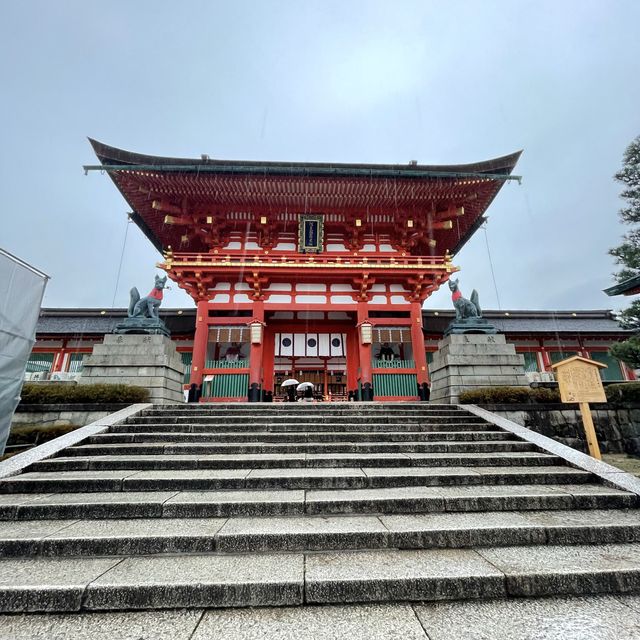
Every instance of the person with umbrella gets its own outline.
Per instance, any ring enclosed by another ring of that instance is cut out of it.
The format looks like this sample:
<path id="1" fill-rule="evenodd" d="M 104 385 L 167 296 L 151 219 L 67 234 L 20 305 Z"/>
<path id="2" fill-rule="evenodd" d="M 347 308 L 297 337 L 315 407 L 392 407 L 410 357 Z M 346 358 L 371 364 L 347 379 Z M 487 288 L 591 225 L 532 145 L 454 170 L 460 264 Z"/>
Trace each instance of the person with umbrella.
<path id="1" fill-rule="evenodd" d="M 297 391 L 303 392 L 303 397 L 299 400 L 306 402 L 313 402 L 313 391 L 314 387 L 313 383 L 309 382 L 303 382 L 297 386 Z"/>
<path id="2" fill-rule="evenodd" d="M 281 387 L 284 389 L 287 394 L 287 402 L 296 402 L 296 387 L 300 384 L 298 380 L 294 379 L 288 379 L 281 383 Z"/>

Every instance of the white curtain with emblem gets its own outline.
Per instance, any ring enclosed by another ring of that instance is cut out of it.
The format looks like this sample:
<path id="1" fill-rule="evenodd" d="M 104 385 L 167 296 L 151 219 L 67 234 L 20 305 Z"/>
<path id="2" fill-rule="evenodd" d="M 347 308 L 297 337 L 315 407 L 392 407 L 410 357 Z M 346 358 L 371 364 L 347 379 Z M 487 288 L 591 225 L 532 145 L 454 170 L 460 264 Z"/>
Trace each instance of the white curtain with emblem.
<path id="1" fill-rule="evenodd" d="M 327 334 L 319 333 L 279 333 L 274 335 L 276 340 L 275 349 L 275 356 L 310 357 L 344 357 L 346 354 L 346 334 L 336 333 Z"/>

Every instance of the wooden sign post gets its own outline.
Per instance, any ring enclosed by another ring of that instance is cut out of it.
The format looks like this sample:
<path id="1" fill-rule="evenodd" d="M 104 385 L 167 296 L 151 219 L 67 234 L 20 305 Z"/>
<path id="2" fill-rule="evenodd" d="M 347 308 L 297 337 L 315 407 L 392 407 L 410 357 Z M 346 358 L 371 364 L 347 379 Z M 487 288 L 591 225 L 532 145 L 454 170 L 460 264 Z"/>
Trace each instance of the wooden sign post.
<path id="1" fill-rule="evenodd" d="M 561 400 L 565 403 L 578 403 L 582 417 L 589 453 L 593 457 L 600 460 L 601 456 L 596 434 L 589 405 L 590 402 L 607 402 L 599 372 L 599 368 L 607 368 L 604 364 L 579 356 L 574 356 L 552 365 L 552 369 L 555 371 L 560 391 Z"/>

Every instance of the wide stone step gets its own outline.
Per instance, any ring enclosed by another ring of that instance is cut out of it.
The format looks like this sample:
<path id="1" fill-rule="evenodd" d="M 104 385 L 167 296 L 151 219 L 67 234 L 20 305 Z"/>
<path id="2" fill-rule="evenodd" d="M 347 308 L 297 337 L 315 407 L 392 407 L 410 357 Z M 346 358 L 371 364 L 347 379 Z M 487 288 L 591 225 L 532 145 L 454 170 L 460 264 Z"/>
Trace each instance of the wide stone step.
<path id="1" fill-rule="evenodd" d="M 21 615 L 5 614 L 0 619 L 0 625 L 6 638 L 13 640 L 55 639 L 92 640 L 110 640 L 114 638 L 201 640 L 224 638 L 231 640 L 277 639 L 293 637 L 297 640 L 334 640 L 338 637 L 347 640 L 469 640 L 541 638 L 541 620 L 546 640 L 636 640 L 640 621 L 640 595 L 619 595 L 560 596 L 545 598 L 515 598 L 417 603 L 374 603 L 246 608 L 177 609 L 64 613 L 58 614 L 34 613 Z"/>
<path id="2" fill-rule="evenodd" d="M 281 515 L 286 516 L 352 514 L 372 513 L 377 514 L 490 511 L 562 509 L 608 509 L 633 508 L 637 506 L 637 495 L 592 484 L 562 485 L 498 485 L 419 487 L 335 490 L 262 490 L 118 492 L 101 493 L 17 494 L 0 496 L 0 520 L 138 518 L 190 518 Z"/>
<path id="3" fill-rule="evenodd" d="M 313 603 L 456 600 L 513 596 L 556 596 L 560 594 L 628 593 L 640 590 L 640 544 L 613 544 L 609 545 L 557 546 L 543 545 L 422 550 L 384 550 L 313 553 L 194 554 L 170 556 L 83 558 L 33 558 L 0 560 L 0 606 L 3 612 L 149 609 L 156 608 L 235 607 Z"/>
<path id="4" fill-rule="evenodd" d="M 212 442 L 246 443 L 265 442 L 273 443 L 340 442 L 420 442 L 443 441 L 468 442 L 487 441 L 505 441 L 516 440 L 516 436 L 510 433 L 501 431 L 438 431 L 430 432 L 422 431 L 400 432 L 389 431 L 371 432 L 310 432 L 302 430 L 298 432 L 269 432 L 265 431 L 252 433 L 226 432 L 211 431 L 198 433 L 144 431 L 140 432 L 103 433 L 88 438 L 85 442 L 89 444 L 159 442 L 165 443 L 176 442 Z"/>
<path id="5" fill-rule="evenodd" d="M 248 403 L 234 403 L 224 404 L 217 403 L 213 404 L 166 405 L 145 410 L 143 415 L 272 415 L 289 414 L 294 415 L 310 413 L 341 416 L 356 415 L 384 414 L 388 415 L 397 414 L 417 414 L 429 416 L 464 414 L 469 412 L 457 406 L 447 405 L 434 405 L 398 403 L 392 404 L 362 403 L 346 404 L 300 403 L 264 403 L 260 404 Z"/>
<path id="6" fill-rule="evenodd" d="M 547 466 L 471 467 L 388 467 L 287 469 L 171 470 L 167 471 L 95 470 L 47 472 L 27 472 L 0 482 L 0 493 L 27 493 L 130 491 L 166 491 L 240 489 L 334 489 L 392 487 L 497 484 L 575 484 L 593 481 L 593 476 L 588 472 L 565 466 Z"/>
<path id="7" fill-rule="evenodd" d="M 561 545 L 580 544 L 602 544 L 640 542 L 640 512 L 636 510 L 578 510 L 574 511 L 532 511 L 426 514 L 422 515 L 265 517 L 261 518 L 194 518 L 189 520 L 166 518 L 119 520 L 38 520 L 0 522 L 0 546 L 2 557 L 31 556 L 145 555 L 165 553 L 243 553 L 297 551 L 338 551 L 350 549 L 418 549 L 545 544 Z"/>
<path id="8" fill-rule="evenodd" d="M 332 468 L 374 466 L 382 467 L 429 466 L 522 466 L 559 465 L 562 459 L 557 456 L 535 452 L 499 452 L 495 453 L 403 453 L 352 454 L 348 453 L 308 454 L 204 454 L 198 455 L 188 454 L 76 456 L 62 456 L 41 461 L 33 464 L 29 469 L 35 471 L 66 471 L 92 469 L 114 470 L 119 469 L 213 469 L 284 468 Z"/>
<path id="9" fill-rule="evenodd" d="M 541 485 L 528 485 L 420 487 L 389 488 L 354 490 L 329 490 L 307 491 L 305 509 L 308 514 L 392 513 L 409 513 L 439 511 L 472 511 L 538 509 L 634 508 L 637 504 L 637 495 L 609 488 L 600 485 L 580 484 L 559 486 Z"/>
<path id="10" fill-rule="evenodd" d="M 190 433 L 210 433 L 214 430 L 225 432 L 260 433 L 265 432 L 282 433 L 306 431 L 310 433 L 321 432 L 400 432 L 404 431 L 417 432 L 433 432 L 448 431 L 452 432 L 469 431 L 494 431 L 496 427 L 488 423 L 447 423 L 429 424 L 399 423 L 315 423 L 303 424 L 295 422 L 275 424 L 269 424 L 246 422 L 231 424 L 222 421 L 214 423 L 199 423 L 193 422 L 181 424 L 171 423 L 151 423 L 147 424 L 125 423 L 119 424 L 110 428 L 110 432 L 114 433 L 167 432 Z"/>
<path id="11" fill-rule="evenodd" d="M 416 442 L 394 443 L 323 443 L 315 442 L 282 444 L 278 443 L 135 443 L 85 444 L 65 449 L 64 456 L 153 455 L 166 454 L 170 455 L 195 454 L 292 454 L 302 453 L 309 454 L 350 453 L 355 454 L 364 453 L 451 453 L 526 452 L 538 450 L 534 445 L 521 441 L 509 441 L 461 442 L 449 441 L 437 442 Z"/>
<path id="12" fill-rule="evenodd" d="M 208 415 L 184 416 L 167 415 L 161 416 L 149 416 L 145 415 L 137 416 L 128 419 L 126 424 L 153 424 L 158 423 L 189 424 L 194 423 L 218 425 L 223 424 L 243 424 L 248 423 L 264 425 L 295 424 L 346 423 L 353 424 L 394 424 L 399 423 L 422 424 L 455 424 L 459 423 L 488 424 L 481 418 L 466 414 L 454 416 L 433 417 L 406 415 L 397 415 L 379 414 L 346 416 L 302 415 L 281 415 L 270 417 L 253 413 L 245 416 L 229 415 L 212 416 Z"/>

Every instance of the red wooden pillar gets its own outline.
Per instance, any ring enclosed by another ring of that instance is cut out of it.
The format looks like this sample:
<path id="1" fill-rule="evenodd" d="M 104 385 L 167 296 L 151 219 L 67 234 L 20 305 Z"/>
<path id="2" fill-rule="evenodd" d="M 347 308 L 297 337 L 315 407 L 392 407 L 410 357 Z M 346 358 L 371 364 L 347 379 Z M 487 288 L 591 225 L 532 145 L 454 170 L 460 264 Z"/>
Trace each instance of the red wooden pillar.
<path id="1" fill-rule="evenodd" d="M 358 345 L 359 340 L 357 328 L 349 328 L 347 333 L 346 370 L 347 390 L 348 394 L 353 393 L 355 398 L 358 387 L 359 350 Z"/>
<path id="2" fill-rule="evenodd" d="M 263 352 L 264 341 L 265 337 L 264 326 L 263 327 L 261 343 L 255 343 L 251 340 L 249 370 L 249 381 L 248 398 L 249 402 L 261 402 L 262 382 Z M 253 322 L 257 321 L 264 324 L 264 304 L 261 300 L 253 303 Z"/>
<path id="3" fill-rule="evenodd" d="M 323 399 L 329 400 L 328 374 L 327 367 L 327 360 L 323 358 Z"/>
<path id="4" fill-rule="evenodd" d="M 544 345 L 543 339 L 540 339 L 539 341 L 542 358 L 543 368 L 544 372 L 551 371 L 551 360 L 547 351 Z"/>
<path id="5" fill-rule="evenodd" d="M 192 363 L 190 379 L 190 384 L 202 385 L 203 371 L 205 366 L 209 331 L 208 322 L 208 301 L 201 301 L 197 303 L 196 323 L 192 359 Z"/>
<path id="6" fill-rule="evenodd" d="M 361 395 L 360 400 L 368 401 L 372 401 L 374 397 L 372 378 L 371 354 L 372 348 L 372 344 L 363 344 L 359 331 L 357 337 L 358 342 L 360 366 L 360 373 Z M 364 321 L 368 322 L 368 311 L 366 302 L 358 302 L 357 309 L 357 322 L 358 328 Z"/>
<path id="7" fill-rule="evenodd" d="M 585 358 L 589 358 L 590 357 L 589 352 L 584 346 L 584 342 L 581 336 L 579 335 L 577 336 L 579 347 L 579 355 L 580 355 Z"/>
<path id="8" fill-rule="evenodd" d="M 427 364 L 424 339 L 424 335 L 422 329 L 422 310 L 420 302 L 412 302 L 410 315 L 411 325 L 411 337 L 413 349 L 413 354 L 416 368 L 417 382 L 418 388 L 417 390 L 420 400 L 426 401 L 429 397 L 429 392 Z"/>
<path id="9" fill-rule="evenodd" d="M 61 350 L 57 352 L 54 358 L 54 363 L 53 361 L 51 372 L 60 372 L 63 370 L 63 366 L 65 358 L 67 345 L 68 344 L 66 339 L 63 339 Z"/>
<path id="10" fill-rule="evenodd" d="M 266 393 L 275 394 L 274 382 L 275 356 L 275 335 L 271 327 L 265 326 L 263 338 L 263 388 Z"/>

